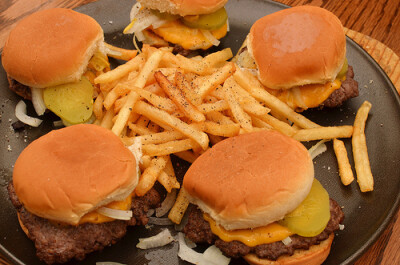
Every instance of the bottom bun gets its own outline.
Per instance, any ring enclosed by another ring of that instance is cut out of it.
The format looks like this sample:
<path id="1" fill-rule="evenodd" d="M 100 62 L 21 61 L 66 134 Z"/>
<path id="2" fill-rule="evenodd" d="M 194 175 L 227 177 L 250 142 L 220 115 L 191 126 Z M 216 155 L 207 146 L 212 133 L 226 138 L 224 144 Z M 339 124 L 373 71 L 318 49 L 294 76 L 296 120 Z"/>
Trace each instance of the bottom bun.
<path id="1" fill-rule="evenodd" d="M 29 236 L 29 232 L 25 225 L 23 223 L 21 219 L 20 220 L 20 215 L 21 214 L 17 213 L 19 223 L 24 233 L 28 236 Z"/>
<path id="2" fill-rule="evenodd" d="M 290 256 L 286 255 L 280 257 L 275 261 L 270 260 L 266 259 L 260 259 L 255 254 L 250 254 L 243 257 L 249 264 L 256 265 L 299 265 L 303 264 L 312 265 L 319 265 L 323 263 L 328 256 L 330 252 L 331 246 L 334 236 L 333 232 L 329 237 L 329 238 L 323 241 L 318 245 L 313 245 L 307 250 L 295 250 L 294 254 Z"/>

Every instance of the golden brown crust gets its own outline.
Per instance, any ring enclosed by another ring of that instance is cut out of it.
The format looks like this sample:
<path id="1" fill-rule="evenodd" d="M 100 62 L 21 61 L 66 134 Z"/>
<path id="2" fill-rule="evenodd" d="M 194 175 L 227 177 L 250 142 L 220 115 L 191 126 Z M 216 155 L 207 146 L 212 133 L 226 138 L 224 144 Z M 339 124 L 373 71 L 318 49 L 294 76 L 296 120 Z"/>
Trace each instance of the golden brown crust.
<path id="1" fill-rule="evenodd" d="M 281 219 L 286 214 L 296 208 L 301 201 L 308 195 L 313 181 L 314 173 L 312 161 L 306 148 L 299 142 L 276 131 L 262 131 L 242 135 L 226 139 L 217 144 L 203 154 L 194 162 L 185 175 L 183 183 L 183 187 L 191 197 L 191 202 L 199 206 L 201 210 L 211 215 L 214 220 L 228 230 L 259 227 Z M 282 181 L 282 174 L 285 174 L 285 181 Z"/>
<path id="2" fill-rule="evenodd" d="M 13 184 L 18 198 L 28 211 L 40 217 L 72 224 L 76 224 L 82 216 L 100 206 L 108 204 L 112 201 L 125 199 L 133 191 L 138 181 L 136 160 L 133 155 L 123 144 L 119 138 L 110 131 L 99 126 L 87 124 L 83 125 L 75 125 L 50 132 L 31 143 L 20 155 L 15 164 L 13 175 Z"/>
<path id="3" fill-rule="evenodd" d="M 143 1 L 145 0 L 138 0 L 142 5 L 148 8 L 158 10 L 162 12 L 167 12 L 173 14 L 177 14 L 181 16 L 207 14 L 212 13 L 216 11 L 224 6 L 228 0 L 149 0 Z"/>
<path id="4" fill-rule="evenodd" d="M 297 86 L 308 84 L 325 83 L 329 81 L 333 81 L 344 63 L 346 51 L 346 40 L 342 25 L 339 19 L 332 13 L 322 8 L 311 6 L 300 6 L 279 11 L 264 17 L 255 22 L 250 31 L 248 45 L 249 51 L 258 66 L 260 81 L 267 87 L 274 89 L 287 89 Z"/>
<path id="5" fill-rule="evenodd" d="M 21 20 L 11 32 L 5 44 L 2 55 L 2 61 L 5 71 L 13 78 L 24 85 L 41 88 L 48 86 L 77 81 L 83 73 L 87 65 L 89 60 L 103 39 L 103 32 L 99 24 L 92 18 L 86 15 L 67 9 L 55 8 L 37 12 Z"/>
<path id="6" fill-rule="evenodd" d="M 329 238 L 323 241 L 318 245 L 311 246 L 309 250 L 295 250 L 295 253 L 291 256 L 284 255 L 280 257 L 275 261 L 264 259 L 259 259 L 256 255 L 252 254 L 247 255 L 243 258 L 250 264 L 255 265 L 305 265 L 303 264 L 312 265 L 320 265 L 325 261 L 328 256 L 330 252 L 331 246 L 334 236 L 333 232 L 329 237 Z"/>

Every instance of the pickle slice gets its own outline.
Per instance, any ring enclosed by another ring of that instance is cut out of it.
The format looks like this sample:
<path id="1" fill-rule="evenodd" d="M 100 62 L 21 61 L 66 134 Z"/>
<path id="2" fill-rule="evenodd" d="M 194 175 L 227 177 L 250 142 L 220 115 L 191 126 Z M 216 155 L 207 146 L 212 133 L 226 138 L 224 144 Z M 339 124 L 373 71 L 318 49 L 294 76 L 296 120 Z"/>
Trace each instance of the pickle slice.
<path id="1" fill-rule="evenodd" d="M 221 27 L 226 23 L 228 16 L 226 11 L 225 8 L 222 8 L 211 14 L 200 15 L 199 14 L 198 19 L 193 19 L 193 16 L 191 16 L 183 17 L 182 22 L 187 26 L 192 28 L 196 28 L 208 30 L 213 30 L 217 29 Z"/>
<path id="2" fill-rule="evenodd" d="M 45 88 L 43 94 L 46 107 L 62 119 L 66 121 L 70 124 L 84 123 L 90 119 L 93 111 L 93 86 L 86 77 L 84 77 L 78 82 L 59 85 Z"/>
<path id="3" fill-rule="evenodd" d="M 348 69 L 348 62 L 346 57 L 345 60 L 345 61 L 340 71 L 337 76 L 337 79 L 341 80 L 346 76 Z"/>
<path id="4" fill-rule="evenodd" d="M 321 233 L 325 228 L 330 218 L 330 211 L 329 196 L 327 192 L 323 187 L 318 180 L 314 179 L 311 190 L 309 194 L 301 204 L 293 211 L 285 216 L 279 223 L 288 228 L 292 232 L 305 237 L 312 237 L 317 235 Z"/>

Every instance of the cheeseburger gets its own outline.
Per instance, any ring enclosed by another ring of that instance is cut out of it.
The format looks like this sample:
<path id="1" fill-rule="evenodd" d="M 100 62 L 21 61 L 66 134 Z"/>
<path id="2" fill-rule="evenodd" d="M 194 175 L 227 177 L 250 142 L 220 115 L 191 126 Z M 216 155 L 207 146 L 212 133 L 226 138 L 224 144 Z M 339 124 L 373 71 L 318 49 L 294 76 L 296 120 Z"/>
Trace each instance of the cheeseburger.
<path id="1" fill-rule="evenodd" d="M 8 187 L 9 196 L 18 213 L 20 224 L 23 230 L 34 243 L 37 250 L 37 255 L 39 259 L 49 264 L 66 262 L 71 259 L 83 260 L 87 253 L 99 250 L 118 241 L 126 232 L 128 226 L 146 224 L 148 220 L 146 214 L 150 207 L 154 207 L 160 202 L 160 195 L 154 190 L 150 190 L 144 197 L 133 197 L 134 190 L 138 182 L 139 174 L 138 162 L 132 152 L 125 147 L 118 137 L 108 130 L 96 125 L 82 124 L 68 127 L 51 132 L 32 142 L 19 156 L 14 167 L 13 178 Z"/>
<path id="2" fill-rule="evenodd" d="M 190 50 L 205 50 L 213 46 L 219 46 L 219 40 L 226 35 L 228 28 L 227 20 L 228 16 L 224 6 L 228 0 L 185 0 L 181 1 L 173 0 L 138 0 L 138 3 L 133 6 L 130 16 L 131 22 L 124 31 L 124 33 L 134 33 L 137 39 L 143 43 L 159 47 L 171 45 L 175 47 L 175 52 L 186 53 Z"/>
<path id="3" fill-rule="evenodd" d="M 321 264 L 329 254 L 334 234 L 343 220 L 344 215 L 339 205 L 329 197 L 328 193 L 314 177 L 313 163 L 307 150 L 301 143 L 276 131 L 261 131 L 242 135 L 221 141 L 203 154 L 193 163 L 184 177 L 183 186 L 189 195 L 190 202 L 198 207 L 192 207 L 184 231 L 187 237 L 196 243 L 215 244 L 226 256 L 234 258 L 244 258 L 249 264 Z"/>
<path id="4" fill-rule="evenodd" d="M 72 124 L 87 122 L 92 117 L 93 97 L 96 92 L 93 80 L 98 75 L 110 69 L 108 59 L 103 50 L 104 37 L 102 28 L 94 19 L 86 15 L 68 9 L 54 8 L 33 13 L 20 21 L 10 33 L 3 49 L 2 56 L 2 63 L 8 77 L 10 89 L 26 99 L 32 100 L 33 104 L 38 115 L 42 115 L 46 109 L 49 109 L 62 119 L 65 123 Z"/>
<path id="5" fill-rule="evenodd" d="M 267 91 L 276 96 L 297 111 L 318 107 L 335 107 L 342 104 L 347 99 L 358 96 L 358 83 L 353 79 L 354 75 L 352 67 L 348 65 L 346 57 L 346 39 L 341 22 L 334 14 L 322 8 L 310 6 L 300 6 L 282 10 L 264 17 L 255 22 L 242 46 L 234 60 L 240 67 L 250 69 L 256 73 L 261 83 L 266 87 Z"/>

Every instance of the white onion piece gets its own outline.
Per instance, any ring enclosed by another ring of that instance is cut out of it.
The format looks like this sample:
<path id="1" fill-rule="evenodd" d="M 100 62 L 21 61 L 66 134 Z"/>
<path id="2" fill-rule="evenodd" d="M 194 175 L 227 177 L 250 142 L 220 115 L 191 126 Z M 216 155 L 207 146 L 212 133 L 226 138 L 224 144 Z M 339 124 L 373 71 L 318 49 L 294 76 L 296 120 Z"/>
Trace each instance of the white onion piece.
<path id="1" fill-rule="evenodd" d="M 227 265 L 229 264 L 231 259 L 222 254 L 221 250 L 219 249 L 214 245 L 213 245 L 206 249 L 206 250 L 203 254 L 203 260 L 198 264 L 201 265 Z"/>
<path id="2" fill-rule="evenodd" d="M 105 207 L 100 207 L 102 208 L 97 209 L 97 212 L 101 214 L 114 219 L 123 220 L 129 220 L 131 219 L 133 215 L 132 211 L 128 211 L 122 210 L 113 209 Z"/>
<path id="3" fill-rule="evenodd" d="M 134 5 L 133 6 L 130 12 L 130 20 L 132 21 L 138 13 L 139 12 L 141 8 L 141 4 L 138 2 Z"/>
<path id="4" fill-rule="evenodd" d="M 313 146 L 308 150 L 312 159 L 313 159 L 327 150 L 327 148 L 325 144 L 323 144 L 329 140 L 324 139 L 324 140 L 319 141 L 318 143 Z"/>
<path id="5" fill-rule="evenodd" d="M 136 39 L 141 42 L 143 42 L 146 38 L 143 33 L 144 32 L 136 32 L 135 35 Z"/>
<path id="6" fill-rule="evenodd" d="M 173 225 L 174 223 L 168 218 L 163 218 L 149 217 L 149 221 L 148 222 L 149 224 L 160 225 Z"/>
<path id="7" fill-rule="evenodd" d="M 154 22 L 152 25 L 153 28 L 156 29 L 160 27 L 166 23 L 168 21 L 166 20 L 159 19 L 159 20 Z"/>
<path id="8" fill-rule="evenodd" d="M 182 233 L 178 233 L 178 237 L 179 247 L 178 256 L 183 260 L 189 262 L 193 264 L 200 264 L 200 261 L 201 263 L 203 259 L 203 255 L 202 254 L 195 251 L 188 247 L 185 241 L 184 234 Z"/>
<path id="9" fill-rule="evenodd" d="M 289 236 L 287 237 L 286 238 L 282 240 L 282 242 L 285 246 L 289 246 L 287 245 L 291 244 L 292 241 L 290 237 Z"/>
<path id="10" fill-rule="evenodd" d="M 156 235 L 151 237 L 145 238 L 139 238 L 139 242 L 136 246 L 137 248 L 144 249 L 155 248 L 159 247 L 164 246 L 174 241 L 174 237 L 173 237 L 168 229 L 164 229 L 163 231 Z"/>
<path id="11" fill-rule="evenodd" d="M 200 30 L 206 39 L 215 46 L 218 46 L 220 43 L 220 41 L 214 37 L 210 31 L 208 30 L 204 30 L 202 29 Z"/>
<path id="12" fill-rule="evenodd" d="M 22 100 L 20 100 L 17 104 L 15 110 L 15 116 L 16 116 L 18 120 L 33 127 L 38 127 L 42 122 L 43 121 L 37 118 L 31 117 L 27 115 L 26 105 L 24 101 Z"/>
<path id="13" fill-rule="evenodd" d="M 153 216 L 155 212 L 155 209 L 149 209 L 146 215 L 148 217 Z"/>
<path id="14" fill-rule="evenodd" d="M 227 32 L 231 31 L 230 30 L 230 27 L 229 20 L 228 18 L 226 24 L 227 22 Z"/>
<path id="15" fill-rule="evenodd" d="M 176 197 L 176 189 L 173 189 L 170 193 L 169 192 L 159 208 L 156 208 L 156 217 L 161 217 L 165 215 L 171 209 L 174 204 Z"/>
<path id="16" fill-rule="evenodd" d="M 121 263 L 115 262 L 96 262 L 96 265 L 126 265 Z"/>
<path id="17" fill-rule="evenodd" d="M 33 105 L 36 112 L 39 116 L 43 115 L 45 111 L 47 108 L 44 102 L 43 93 L 43 89 L 39 88 L 31 88 L 32 100 Z"/>
<path id="18" fill-rule="evenodd" d="M 142 31 L 150 26 L 155 23 L 162 23 L 161 21 L 167 22 L 166 21 L 161 19 L 154 14 L 148 9 L 145 8 L 145 9 L 138 10 L 140 11 L 130 20 L 134 22 L 132 26 L 132 27 L 128 29 L 125 33 L 133 33 L 142 32 Z"/>
<path id="19" fill-rule="evenodd" d="M 304 101 L 299 87 L 295 87 L 293 88 L 292 89 L 292 90 L 294 98 L 296 101 L 299 107 L 303 109 L 307 109 L 308 108 Z"/>
<path id="20" fill-rule="evenodd" d="M 53 124 L 54 127 L 60 127 L 64 126 L 64 124 L 62 120 L 56 120 L 58 121 L 54 121 Z"/>
<path id="21" fill-rule="evenodd" d="M 121 52 L 114 50 L 113 50 L 106 46 L 104 46 L 104 50 L 105 54 L 115 56 L 121 56 L 122 54 Z"/>

